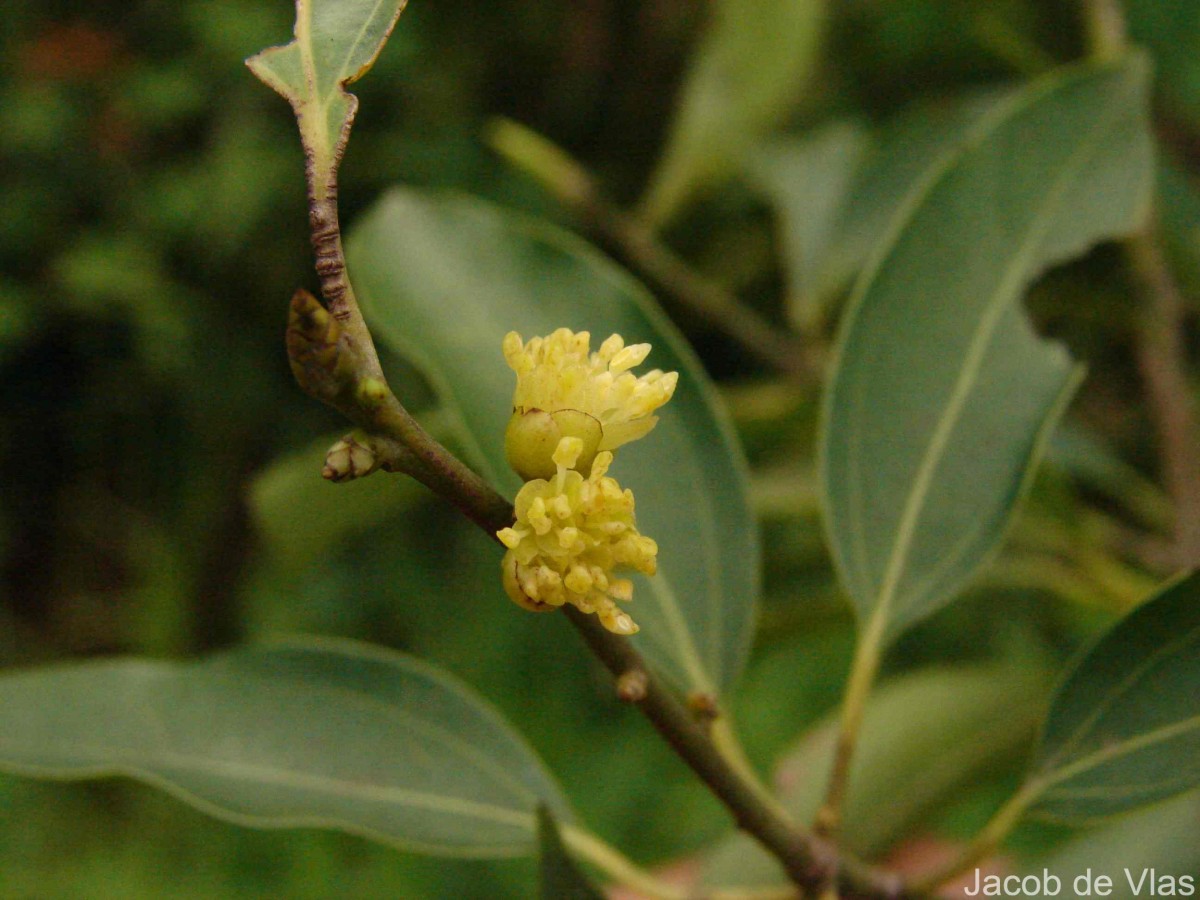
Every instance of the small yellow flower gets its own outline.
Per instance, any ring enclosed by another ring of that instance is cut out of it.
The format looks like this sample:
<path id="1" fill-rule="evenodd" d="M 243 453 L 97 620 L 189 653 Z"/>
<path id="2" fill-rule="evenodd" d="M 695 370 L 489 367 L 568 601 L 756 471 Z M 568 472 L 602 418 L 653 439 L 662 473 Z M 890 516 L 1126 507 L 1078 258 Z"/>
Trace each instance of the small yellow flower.
<path id="1" fill-rule="evenodd" d="M 552 478 L 557 470 L 552 455 L 563 437 L 578 437 L 583 443 L 576 465 L 586 471 L 600 451 L 611 451 L 650 432 L 658 420 L 652 413 L 672 398 L 679 374 L 655 369 L 639 377 L 628 371 L 642 363 L 652 349 L 647 343 L 625 346 L 622 336 L 614 334 L 604 341 L 597 352 L 589 352 L 590 333 L 560 328 L 547 337 L 535 337 L 526 342 L 514 331 L 504 337 L 503 350 L 507 363 L 518 376 L 513 399 L 514 412 L 506 433 L 506 451 L 510 464 L 524 480 Z"/>
<path id="2" fill-rule="evenodd" d="M 503 582 L 508 595 L 520 606 L 536 611 L 548 611 L 569 603 L 585 613 L 595 613 L 607 629 L 618 634 L 633 634 L 639 629 L 630 617 L 615 602 L 632 600 L 632 582 L 611 576 L 614 568 L 622 565 L 652 576 L 656 570 L 657 543 L 636 531 L 633 494 L 605 474 L 613 456 L 608 450 L 597 453 L 587 478 L 574 469 L 585 446 L 579 437 L 563 437 L 551 456 L 557 471 L 551 480 L 529 480 L 515 498 L 515 525 L 498 531 L 497 536 L 508 549 L 502 562 Z"/>

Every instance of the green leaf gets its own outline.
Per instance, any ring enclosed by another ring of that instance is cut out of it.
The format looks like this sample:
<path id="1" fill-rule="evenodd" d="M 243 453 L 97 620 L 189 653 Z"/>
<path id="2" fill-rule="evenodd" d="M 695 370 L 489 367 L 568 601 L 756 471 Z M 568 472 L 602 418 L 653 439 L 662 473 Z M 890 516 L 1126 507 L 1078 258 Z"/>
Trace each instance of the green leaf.
<path id="1" fill-rule="evenodd" d="M 321 198 L 332 186 L 357 108 L 357 98 L 344 89 L 370 70 L 408 0 L 298 0 L 293 42 L 267 49 L 247 60 L 247 64 L 257 77 L 288 100 L 296 113 L 316 195 Z"/>
<path id="2" fill-rule="evenodd" d="M 792 319 L 801 330 L 811 331 L 820 325 L 825 312 L 821 300 L 829 293 L 823 282 L 828 254 L 839 223 L 846 213 L 852 184 L 869 145 L 869 136 L 863 126 L 850 122 L 834 122 L 803 138 L 769 143 L 753 160 L 752 171 L 773 201 L 780 215 L 783 247 L 781 255 L 787 267 L 789 284 L 789 310 Z"/>
<path id="3" fill-rule="evenodd" d="M 527 338 L 563 327 L 592 332 L 593 346 L 613 332 L 654 346 L 648 365 L 681 373 L 677 391 L 650 436 L 619 450 L 611 474 L 636 493 L 638 528 L 660 543 L 658 575 L 648 579 L 637 576 L 631 613 L 642 629 L 634 639 L 667 675 L 686 688 L 712 692 L 728 687 L 745 663 L 758 591 L 758 538 L 748 504 L 744 461 L 725 416 L 696 356 L 638 283 L 588 245 L 552 226 L 468 197 L 400 189 L 391 191 L 355 228 L 347 248 L 359 295 L 376 338 L 405 354 L 424 370 L 443 398 L 448 414 L 460 416 L 468 453 L 483 473 L 511 495 L 521 483 L 505 464 L 503 443 L 516 379 L 501 357 L 501 339 L 511 329 Z M 501 602 L 498 566 L 496 583 L 472 602 Z"/>
<path id="4" fill-rule="evenodd" d="M 642 205 L 642 214 L 652 223 L 662 223 L 687 201 L 695 190 L 728 174 L 739 163 L 744 152 L 777 127 L 799 97 L 815 67 L 826 16 L 826 0 L 722 0 L 714 6 L 711 23 L 693 57 L 679 100 L 677 112 L 663 157 Z"/>
<path id="5" fill-rule="evenodd" d="M 244 649 L 189 664 L 123 658 L 57 666 L 0 676 L 0 768 L 38 777 L 83 778 L 124 775 L 161 787 L 208 813 L 253 827 L 331 827 L 422 852 L 489 857 L 533 853 L 537 804 L 547 804 L 560 819 L 570 820 L 568 805 L 534 753 L 485 702 L 449 676 L 410 657 L 346 641 L 306 640 Z"/>
<path id="6" fill-rule="evenodd" d="M 973 779 L 1024 753 L 1041 717 L 1048 677 L 1045 667 L 1035 660 L 1023 659 L 1002 664 L 923 671 L 901 677 L 882 686 L 870 699 L 852 768 L 843 833 L 850 849 L 863 856 L 875 857 L 905 835 L 926 816 L 943 808 Z M 840 728 L 836 715 L 816 726 L 780 759 L 776 780 L 782 786 L 781 801 L 796 821 L 811 821 L 822 802 Z M 732 884 L 784 878 L 777 862 L 745 835 L 736 835 L 722 845 L 706 865 L 706 883 Z"/>
<path id="7" fill-rule="evenodd" d="M 1152 178 L 1152 150 L 1146 124 L 1147 65 L 1140 55 L 1115 64 L 1075 68 L 1038 80 L 984 117 L 964 149 L 931 174 L 859 285 L 844 322 L 834 377 L 825 398 L 820 454 L 828 531 L 838 569 L 860 619 L 876 641 L 884 642 L 948 602 L 998 544 L 1046 436 L 1080 378 L 1064 349 L 1036 336 L 1018 301 L 1030 281 L 1049 266 L 1080 254 L 1095 242 L 1133 231 L 1145 216 Z"/>
<path id="8" fill-rule="evenodd" d="M 1058 691 L 1051 708 L 1031 782 L 1031 788 L 1038 796 L 1031 809 L 1041 816 L 1066 821 L 1085 821 L 1112 815 L 1200 786 L 1200 574 L 1192 574 L 1143 604 L 1108 632 L 1078 663 Z"/>
<path id="9" fill-rule="evenodd" d="M 908 197 L 921 188 L 921 176 L 963 143 L 981 118 L 1006 93 L 993 90 L 935 103 L 918 103 L 896 116 L 875 139 L 855 120 L 836 120 L 807 135 L 771 140 L 755 158 L 750 169 L 780 216 L 783 235 L 782 255 L 789 275 L 789 313 L 800 328 L 818 326 L 830 301 L 858 274 L 875 249 L 889 236 L 892 222 Z"/>
<path id="10" fill-rule="evenodd" d="M 566 851 L 553 816 L 546 807 L 540 805 L 537 811 L 540 860 L 539 896 L 544 900 L 603 900 L 603 896 L 587 879 Z"/>
<path id="11" fill-rule="evenodd" d="M 1104 895 L 1111 900 L 1129 900 L 1154 896 L 1192 896 L 1196 886 L 1196 873 L 1200 871 L 1200 843 L 1196 839 L 1196 824 L 1200 819 L 1200 795 L 1192 794 L 1122 817 L 1116 821 L 1091 829 L 1026 870 L 1040 875 L 1043 868 L 1062 877 L 1063 889 L 1058 896 L 1066 897 L 1085 896 L 1085 890 L 1075 890 L 1074 880 L 1091 869 L 1093 882 L 1102 875 L 1112 879 L 1112 893 Z M 1156 894 L 1150 892 L 1148 878 L 1138 883 L 1144 870 L 1155 869 L 1155 875 L 1175 878 L 1178 883 L 1185 874 L 1192 879 L 1190 893 L 1157 891 L 1160 886 L 1155 879 Z M 1133 885 L 1126 879 L 1126 870 L 1133 879 Z"/>
<path id="12" fill-rule="evenodd" d="M 822 291 L 837 291 L 846 287 L 890 234 L 893 222 L 913 194 L 921 190 L 923 177 L 937 164 L 961 146 L 984 115 L 1007 93 L 994 90 L 932 103 L 916 103 L 887 123 L 877 138 L 874 152 L 868 155 L 856 176 L 843 205 L 843 214 L 829 240 L 827 257 L 822 260 L 819 286 Z"/>

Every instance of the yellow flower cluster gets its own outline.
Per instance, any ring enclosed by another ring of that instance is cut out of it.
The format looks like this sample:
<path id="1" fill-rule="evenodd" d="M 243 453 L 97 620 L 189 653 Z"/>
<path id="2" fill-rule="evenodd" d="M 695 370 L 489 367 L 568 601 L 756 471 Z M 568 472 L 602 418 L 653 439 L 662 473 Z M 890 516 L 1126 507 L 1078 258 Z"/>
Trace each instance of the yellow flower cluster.
<path id="1" fill-rule="evenodd" d="M 633 634 L 639 629 L 630 616 L 618 607 L 616 601 L 632 600 L 632 582 L 610 575 L 615 566 L 627 566 L 651 576 L 656 570 L 657 543 L 636 531 L 633 494 L 606 475 L 613 454 L 604 450 L 596 456 L 587 479 L 573 469 L 584 446 L 580 438 L 564 437 L 553 455 L 557 470 L 553 480 L 534 479 L 524 484 L 515 501 L 515 524 L 498 532 L 497 536 L 508 549 L 502 562 L 504 588 L 515 603 L 535 611 L 548 611 L 569 603 L 585 613 L 595 613 L 607 629 L 619 634 Z"/>
<path id="2" fill-rule="evenodd" d="M 506 449 L 511 466 L 525 479 L 551 477 L 556 470 L 550 457 L 563 436 L 578 437 L 584 442 L 578 465 L 585 470 L 599 451 L 613 450 L 648 433 L 658 421 L 653 412 L 672 398 L 679 375 L 656 369 L 637 377 L 630 370 L 643 362 L 652 348 L 646 343 L 626 346 L 621 336 L 614 334 L 604 341 L 597 352 L 590 352 L 590 333 L 560 328 L 547 337 L 532 337 L 526 344 L 515 331 L 505 336 L 502 349 L 508 364 L 518 376 L 513 399 L 514 412 L 506 436 Z"/>
<path id="3" fill-rule="evenodd" d="M 620 634 L 634 634 L 639 628 L 616 603 L 632 600 L 632 582 L 612 575 L 619 565 L 651 575 L 656 571 L 657 543 L 637 532 L 633 494 L 607 475 L 613 450 L 648 433 L 658 421 L 652 413 L 669 400 L 677 385 L 678 374 L 654 370 L 638 377 L 629 371 L 647 359 L 650 344 L 626 345 L 620 335 L 611 335 L 596 352 L 590 352 L 590 334 L 561 328 L 544 338 L 536 336 L 525 343 L 515 331 L 505 336 L 502 352 L 517 376 L 512 415 L 506 434 L 506 453 L 512 467 L 526 482 L 515 500 L 515 524 L 496 533 L 508 550 L 502 563 L 504 588 L 515 602 L 528 609 L 545 612 L 569 603 L 585 613 L 595 613 L 606 628 Z"/>

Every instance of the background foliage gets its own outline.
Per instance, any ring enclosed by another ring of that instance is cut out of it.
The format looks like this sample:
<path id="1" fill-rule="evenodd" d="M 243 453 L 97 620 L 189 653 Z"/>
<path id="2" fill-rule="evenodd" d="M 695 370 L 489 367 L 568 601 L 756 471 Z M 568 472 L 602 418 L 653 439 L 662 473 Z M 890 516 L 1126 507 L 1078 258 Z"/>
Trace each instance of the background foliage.
<path id="1" fill-rule="evenodd" d="M 285 300 L 298 282 L 312 287 L 299 153 L 289 110 L 245 72 L 242 59 L 290 34 L 292 5 L 246 0 L 33 3 L 10 2 L 0 48 L 0 448 L 5 476 L 0 503 L 0 660 L 5 666 L 123 651 L 168 657 L 225 647 L 255 636 L 295 630 L 367 638 L 443 663 L 516 720 L 594 828 L 644 862 L 684 852 L 722 834 L 726 816 L 631 711 L 620 708 L 564 623 L 515 615 L 496 585 L 494 560 L 476 552 L 479 536 L 415 487 L 395 479 L 333 487 L 315 478 L 326 434 L 343 426 L 293 387 L 281 347 Z M 506 115 L 544 133 L 580 157 L 620 201 L 632 203 L 658 178 L 647 212 L 671 219 L 666 238 L 700 270 L 736 291 L 776 324 L 791 320 L 825 341 L 845 287 L 906 186 L 996 90 L 1083 52 L 1076 2 L 901 0 L 839 4 L 789 24 L 812 53 L 807 72 L 763 54 L 751 85 L 762 105 L 737 110 L 739 133 L 764 139 L 690 164 L 659 159 L 686 71 L 760 49 L 745 3 L 727 3 L 742 25 L 726 47 L 703 37 L 708 7 L 689 0 L 453 3 L 414 0 L 372 74 L 355 88 L 364 107 L 341 174 L 343 218 L 348 224 L 396 182 L 469 191 L 511 207 L 568 221 L 552 200 L 490 152 L 480 137 L 491 116 Z M 1159 554 L 1169 514 L 1156 482 L 1157 449 L 1131 353 L 1134 300 L 1116 253 L 1103 248 L 1038 282 L 1031 301 L 1040 329 L 1065 339 L 1090 372 L 1006 551 L 965 603 L 936 615 L 899 640 L 888 675 L 934 663 L 1033 658 L 1050 671 L 1170 570 Z M 450 896 L 485 878 L 497 896 L 521 896 L 534 863 L 444 863 L 321 832 L 252 832 L 213 822 L 171 800 L 123 782 L 68 786 L 0 779 L 0 888 L 33 896 Z M 818 389 L 788 387 L 709 324 L 660 298 L 725 393 L 749 457 L 764 546 L 765 599 L 759 633 L 733 705 L 756 763 L 802 756 L 819 731 L 791 746 L 836 704 L 852 645 L 853 621 L 836 587 L 816 512 L 813 439 Z M 1132 33 L 1154 56 L 1166 239 L 1192 297 L 1200 286 L 1196 175 L 1200 168 L 1200 22 L 1189 0 L 1130 0 Z M 786 246 L 799 227 L 779 189 L 781 167 L 795 154 L 819 174 L 812 185 L 854 184 L 839 221 L 801 244 L 829 248 L 822 269 L 796 278 Z M 897 816 L 951 836 L 976 827 L 1011 785 L 1031 743 L 1004 744 L 1013 772 L 989 764 L 975 791 L 944 802 L 952 784 L 907 804 Z M 1196 817 L 1195 802 L 1156 810 L 1124 845 L 1152 844 Z M 388 366 L 409 407 L 432 410 L 434 397 L 415 371 L 396 359 Z M 1068 832 L 1027 827 L 1016 842 L 1031 854 L 1073 853 Z M 393 591 L 401 572 L 425 585 L 418 603 Z M 879 699 L 903 711 L 908 682 Z M 704 135 L 703 118 L 675 126 Z"/>

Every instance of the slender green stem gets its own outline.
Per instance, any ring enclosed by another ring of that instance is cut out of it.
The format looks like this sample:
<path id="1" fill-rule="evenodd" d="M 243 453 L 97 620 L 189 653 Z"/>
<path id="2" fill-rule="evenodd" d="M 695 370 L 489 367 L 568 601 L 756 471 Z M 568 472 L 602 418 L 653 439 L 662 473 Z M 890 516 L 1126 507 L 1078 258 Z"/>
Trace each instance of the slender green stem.
<path id="1" fill-rule="evenodd" d="M 843 701 L 838 735 L 825 800 L 817 815 L 815 826 L 818 833 L 834 838 L 840 833 L 851 765 L 867 703 L 881 664 L 886 615 L 878 610 L 859 638 Z"/>
<path id="2" fill-rule="evenodd" d="M 912 888 L 918 894 L 929 894 L 945 883 L 967 871 L 972 867 L 996 853 L 1042 788 L 1030 781 L 1009 799 L 955 859 L 913 883 Z"/>
<path id="3" fill-rule="evenodd" d="M 654 900 L 797 900 L 796 887 L 782 886 L 717 888 L 700 890 L 670 884 L 648 872 L 602 839 L 587 830 L 570 826 L 560 826 L 560 832 L 564 842 L 577 857 L 590 863 L 618 884 L 632 889 Z"/>
<path id="4" fill-rule="evenodd" d="M 1086 38 L 1092 56 L 1101 60 L 1115 57 L 1125 50 L 1127 43 L 1127 30 L 1120 0 L 1081 0 Z"/>
<path id="5" fill-rule="evenodd" d="M 729 765 L 756 793 L 762 802 L 769 807 L 781 818 L 789 819 L 790 817 L 776 798 L 763 782 L 747 757 L 730 717 L 725 713 L 721 713 L 713 722 L 710 729 L 710 737 L 717 750 L 725 759 Z"/>
<path id="6" fill-rule="evenodd" d="M 610 845 L 591 832 L 572 826 L 560 826 L 560 832 L 564 843 L 580 858 L 586 860 L 617 882 L 657 900 L 689 900 L 687 891 L 665 883 L 648 873 Z"/>
<path id="7" fill-rule="evenodd" d="M 981 7 L 971 20 L 971 30 L 982 46 L 990 51 L 997 58 L 1022 75 L 1034 76 L 1053 68 L 1057 62 L 1053 56 L 1012 24 L 1002 11 L 986 5 Z"/>
<path id="8" fill-rule="evenodd" d="M 701 778 L 733 814 L 740 827 L 757 838 L 784 866 L 795 883 L 810 891 L 824 882 L 832 863 L 832 848 L 814 838 L 799 831 L 760 801 L 758 794 L 730 765 L 687 709 L 662 681 L 650 672 L 630 642 L 605 630 L 595 617 L 584 614 L 572 607 L 564 607 L 563 611 L 601 662 L 616 676 L 631 670 L 644 670 L 648 672 L 645 694 L 636 704 L 675 751 Z"/>

